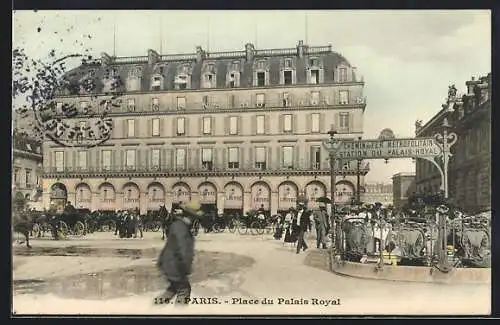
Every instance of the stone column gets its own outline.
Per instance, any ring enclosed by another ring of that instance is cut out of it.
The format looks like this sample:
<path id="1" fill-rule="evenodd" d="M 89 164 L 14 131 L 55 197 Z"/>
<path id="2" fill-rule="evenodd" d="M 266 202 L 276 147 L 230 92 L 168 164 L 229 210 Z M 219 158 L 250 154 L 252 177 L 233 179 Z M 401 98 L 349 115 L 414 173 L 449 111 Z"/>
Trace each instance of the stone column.
<path id="1" fill-rule="evenodd" d="M 219 213 L 222 213 L 224 209 L 225 196 L 225 192 L 218 192 L 217 195 L 217 209 Z"/>
<path id="2" fill-rule="evenodd" d="M 115 211 L 118 210 L 122 210 L 124 207 L 124 193 L 122 192 L 116 192 L 115 195 L 115 203 L 114 205 Z"/>
<path id="3" fill-rule="evenodd" d="M 74 192 L 67 192 L 67 202 L 71 202 L 74 207 L 77 208 L 79 208 L 76 205 L 76 193 Z"/>
<path id="4" fill-rule="evenodd" d="M 140 214 L 145 214 L 147 213 L 148 201 L 148 193 L 146 192 L 140 192 L 139 205 Z"/>
<path id="5" fill-rule="evenodd" d="M 271 215 L 273 215 L 277 214 L 279 203 L 279 194 L 277 191 L 273 191 L 272 193 L 271 191 L 270 205 L 270 209 Z"/>
<path id="6" fill-rule="evenodd" d="M 99 210 L 100 208 L 100 193 L 92 193 L 91 196 L 92 199 L 91 204 L 91 210 L 94 211 Z"/>
<path id="7" fill-rule="evenodd" d="M 244 214 L 252 208 L 252 203 L 251 192 L 244 192 L 243 209 L 243 214 Z"/>
<path id="8" fill-rule="evenodd" d="M 50 190 L 46 191 L 45 190 L 42 194 L 42 204 L 43 208 L 44 208 L 48 209 L 50 205 Z"/>
<path id="9" fill-rule="evenodd" d="M 165 206 L 168 211 L 171 211 L 172 207 L 172 203 L 173 199 L 172 197 L 172 193 L 171 191 L 167 191 L 165 195 Z"/>

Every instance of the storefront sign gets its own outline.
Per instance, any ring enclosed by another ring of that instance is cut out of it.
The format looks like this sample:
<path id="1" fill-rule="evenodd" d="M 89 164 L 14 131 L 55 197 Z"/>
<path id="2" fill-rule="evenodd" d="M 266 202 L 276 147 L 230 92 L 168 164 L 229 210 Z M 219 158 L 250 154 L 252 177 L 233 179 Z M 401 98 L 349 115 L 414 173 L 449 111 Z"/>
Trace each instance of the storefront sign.
<path id="1" fill-rule="evenodd" d="M 290 208 L 291 207 L 295 207 L 298 193 L 297 194 L 297 189 L 295 186 L 286 184 L 279 187 L 278 192 L 279 197 L 279 201 L 278 206 L 279 210 L 285 210 Z"/>
<path id="2" fill-rule="evenodd" d="M 225 191 L 225 195 L 224 208 L 229 209 L 242 209 L 243 207 L 243 192 L 241 187 L 235 184 L 231 184 L 226 186 Z"/>
<path id="3" fill-rule="evenodd" d="M 404 138 L 402 139 L 377 140 L 343 141 L 335 143 L 338 147 L 336 154 L 338 159 L 368 159 L 401 158 L 410 158 L 433 157 L 441 154 L 441 150 L 436 142 L 435 138 Z M 331 142 L 324 142 L 325 147 L 328 149 L 332 147 Z"/>
<path id="4" fill-rule="evenodd" d="M 252 208 L 255 209 L 264 208 L 262 209 L 269 210 L 270 208 L 270 191 L 268 187 L 263 184 L 257 184 L 252 187 Z"/>
<path id="5" fill-rule="evenodd" d="M 175 185 L 172 191 L 173 201 L 173 203 L 188 202 L 191 198 L 191 194 L 189 188 L 188 188 L 184 185 Z"/>
<path id="6" fill-rule="evenodd" d="M 215 204 L 217 200 L 217 193 L 216 189 L 212 185 L 206 184 L 199 187 L 199 195 L 200 203 L 205 204 Z"/>
<path id="7" fill-rule="evenodd" d="M 312 209 L 318 208 L 318 202 L 315 200 L 321 197 L 325 197 L 326 193 L 325 192 L 324 185 L 320 184 L 312 183 L 306 186 L 306 196 L 308 200 L 308 207 Z"/>

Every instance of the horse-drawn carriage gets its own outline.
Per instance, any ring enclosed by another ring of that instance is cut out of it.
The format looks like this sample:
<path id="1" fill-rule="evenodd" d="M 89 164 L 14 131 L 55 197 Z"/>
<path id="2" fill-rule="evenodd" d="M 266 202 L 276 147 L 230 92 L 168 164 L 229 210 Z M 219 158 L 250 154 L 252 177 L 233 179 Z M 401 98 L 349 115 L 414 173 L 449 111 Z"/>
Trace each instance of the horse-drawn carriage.
<path id="1" fill-rule="evenodd" d="M 75 209 L 73 210 L 66 210 L 62 212 L 58 213 L 49 213 L 48 215 L 51 220 L 49 223 L 50 224 L 57 229 L 58 233 L 64 236 L 71 235 L 78 236 L 82 236 L 87 234 L 87 229 L 86 224 L 90 217 L 90 211 L 87 209 Z"/>

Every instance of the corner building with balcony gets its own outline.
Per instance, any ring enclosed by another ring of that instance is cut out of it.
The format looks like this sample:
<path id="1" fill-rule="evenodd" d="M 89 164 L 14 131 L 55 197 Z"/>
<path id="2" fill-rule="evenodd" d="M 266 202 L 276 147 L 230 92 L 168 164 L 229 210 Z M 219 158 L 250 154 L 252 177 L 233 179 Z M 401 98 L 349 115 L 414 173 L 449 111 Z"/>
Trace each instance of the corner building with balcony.
<path id="1" fill-rule="evenodd" d="M 294 207 L 297 196 L 301 194 L 309 198 L 309 207 L 316 207 L 315 198 L 331 194 L 328 153 L 321 145 L 332 125 L 339 139 L 355 139 L 363 135 L 363 115 L 366 104 L 363 95 L 364 82 L 357 78 L 355 68 L 342 56 L 332 50 L 331 46 L 309 47 L 300 40 L 296 48 L 256 50 L 252 44 L 246 44 L 243 51 L 206 53 L 199 46 L 194 54 L 160 55 L 151 49 L 145 57 L 116 58 L 103 54 L 98 65 L 83 65 L 70 73 L 79 75 L 80 81 L 90 78 L 96 85 L 94 94 L 84 92 L 83 87 L 63 90 L 56 100 L 56 110 L 66 104 L 74 104 L 81 114 L 67 120 L 67 124 L 84 125 L 92 120 L 83 113 L 90 108 L 95 111 L 107 109 L 113 122 L 111 139 L 94 148 L 59 146 L 52 142 L 44 143 L 44 204 L 50 206 L 52 194 L 63 191 L 76 207 L 104 210 L 139 208 L 142 213 L 157 209 L 164 203 L 168 209 L 181 202 L 197 198 L 205 209 L 241 213 L 261 207 L 273 214 Z M 337 163 L 336 203 L 350 204 L 355 193 L 357 167 L 354 161 Z M 123 92 L 120 105 L 104 108 L 98 105 L 104 93 L 111 92 L 110 83 L 118 76 L 122 81 L 121 88 L 114 91 Z M 362 187 L 369 166 L 363 165 L 360 170 Z"/>

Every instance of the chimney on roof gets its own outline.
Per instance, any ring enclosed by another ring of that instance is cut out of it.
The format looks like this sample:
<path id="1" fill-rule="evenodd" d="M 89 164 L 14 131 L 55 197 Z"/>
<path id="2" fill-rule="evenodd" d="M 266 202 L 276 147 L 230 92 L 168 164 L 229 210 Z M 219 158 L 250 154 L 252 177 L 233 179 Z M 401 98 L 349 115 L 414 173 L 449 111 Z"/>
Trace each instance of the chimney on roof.
<path id="1" fill-rule="evenodd" d="M 297 54 L 299 58 L 302 58 L 304 55 L 304 44 L 303 40 L 299 40 L 297 47 Z"/>
<path id="2" fill-rule="evenodd" d="M 206 57 L 206 53 L 202 48 L 201 46 L 196 46 L 197 61 L 198 63 L 202 61 Z"/>
<path id="3" fill-rule="evenodd" d="M 253 61 L 254 54 L 255 50 L 254 45 L 251 43 L 247 43 L 245 46 L 246 56 L 246 60 L 249 61 Z"/>
<path id="4" fill-rule="evenodd" d="M 151 65 L 152 65 L 160 61 L 160 57 L 158 53 L 155 51 L 151 49 L 148 49 L 148 64 Z"/>

